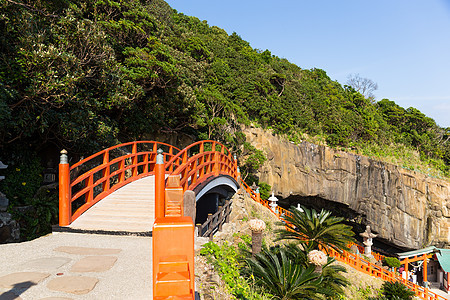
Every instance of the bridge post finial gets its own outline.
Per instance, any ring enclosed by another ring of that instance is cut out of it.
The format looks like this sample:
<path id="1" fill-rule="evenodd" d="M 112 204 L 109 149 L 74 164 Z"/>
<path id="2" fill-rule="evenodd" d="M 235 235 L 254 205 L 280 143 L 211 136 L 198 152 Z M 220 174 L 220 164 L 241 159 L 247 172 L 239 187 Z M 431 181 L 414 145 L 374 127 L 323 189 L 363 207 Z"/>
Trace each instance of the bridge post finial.
<path id="1" fill-rule="evenodd" d="M 261 203 L 261 200 L 259 188 L 258 186 L 255 192 L 257 198 L 257 202 L 260 203 Z"/>
<path id="2" fill-rule="evenodd" d="M 60 164 L 68 164 L 68 154 L 67 156 L 68 152 L 64 149 L 59 153 L 61 153 L 60 158 Z"/>
<path id="3" fill-rule="evenodd" d="M 156 164 L 164 164 L 164 158 L 163 151 L 162 149 L 158 149 L 157 151 Z"/>

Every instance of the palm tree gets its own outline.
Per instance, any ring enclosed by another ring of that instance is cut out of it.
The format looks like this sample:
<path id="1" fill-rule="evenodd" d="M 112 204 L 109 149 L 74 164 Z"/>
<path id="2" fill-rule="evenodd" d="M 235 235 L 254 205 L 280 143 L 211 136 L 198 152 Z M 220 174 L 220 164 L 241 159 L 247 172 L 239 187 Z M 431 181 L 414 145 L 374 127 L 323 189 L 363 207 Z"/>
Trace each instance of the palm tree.
<path id="1" fill-rule="evenodd" d="M 290 214 L 283 217 L 286 224 L 283 224 L 283 229 L 276 230 L 279 240 L 286 239 L 292 239 L 297 240 L 304 245 L 307 252 L 322 247 L 326 249 L 329 247 L 338 251 L 341 249 L 348 249 L 348 244 L 354 241 L 354 234 L 350 226 L 341 223 L 345 218 L 332 216 L 330 212 L 323 209 L 318 213 L 313 209 L 302 208 L 302 210 L 299 210 L 294 207 L 291 207 Z"/>
<path id="2" fill-rule="evenodd" d="M 262 251 L 254 256 L 247 259 L 248 268 L 247 275 L 253 275 L 256 284 L 264 290 L 274 296 L 274 299 L 280 300 L 297 299 L 311 299 L 309 300 L 323 299 L 322 293 L 329 293 L 329 290 L 323 288 L 322 284 L 322 278 L 320 274 L 314 272 L 315 268 L 314 266 L 305 267 L 301 264 L 296 263 L 287 249 L 283 247 L 276 249 L 276 251 L 271 251 L 264 246 Z"/>

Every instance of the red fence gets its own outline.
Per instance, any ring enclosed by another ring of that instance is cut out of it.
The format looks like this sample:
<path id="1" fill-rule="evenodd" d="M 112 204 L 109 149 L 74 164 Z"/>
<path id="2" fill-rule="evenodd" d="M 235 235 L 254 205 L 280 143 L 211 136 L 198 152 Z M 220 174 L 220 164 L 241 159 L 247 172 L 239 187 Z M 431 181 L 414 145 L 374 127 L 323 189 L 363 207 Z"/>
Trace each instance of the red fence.
<path id="1" fill-rule="evenodd" d="M 156 163 L 157 149 L 162 148 L 165 163 L 161 168 L 160 178 L 167 174 L 180 175 L 180 184 L 184 192 L 212 176 L 227 175 L 239 181 L 239 175 L 236 161 L 225 146 L 214 141 L 203 141 L 195 143 L 182 150 L 167 144 L 153 141 L 142 141 L 122 144 L 101 151 L 69 167 L 66 154 L 62 153 L 59 169 L 60 209 L 60 227 L 68 225 L 90 207 L 119 188 L 130 182 L 155 173 L 158 167 Z M 446 299 L 424 288 L 405 280 L 397 274 L 374 265 L 358 256 L 345 251 L 339 252 L 328 249 L 329 253 L 337 260 L 345 263 L 362 272 L 385 280 L 402 282 L 415 292 L 417 297 L 428 300 L 434 299 L 443 300 Z M 239 182 L 255 201 L 270 209 L 268 201 L 261 199 L 259 193 L 254 192 L 244 181 Z M 281 219 L 290 212 L 278 206 L 274 214 Z M 379 260 L 384 256 L 374 253 L 375 258 Z M 166 185 L 163 180 L 160 188 L 164 189 Z M 158 194 L 158 184 L 155 182 L 156 188 L 155 194 Z M 189 264 L 189 268 L 193 268 L 193 262 Z M 360 252 L 364 251 L 361 247 Z"/>
<path id="2" fill-rule="evenodd" d="M 448 299 L 433 292 L 428 289 L 415 284 L 403 278 L 399 274 L 384 269 L 363 259 L 359 255 L 350 253 L 346 251 L 338 252 L 328 247 L 327 251 L 331 257 L 350 266 L 359 271 L 386 281 L 397 281 L 401 282 L 415 292 L 416 296 L 421 299 L 428 300 L 443 300 Z M 283 216 L 291 214 L 289 211 L 278 206 L 275 212 L 270 208 L 268 201 L 260 198 L 259 194 L 254 192 L 242 179 L 241 184 L 251 197 L 255 201 L 270 209 L 279 219 L 283 219 Z M 381 260 L 385 257 L 379 253 L 371 252 L 375 259 Z M 358 245 L 359 252 L 364 253 L 364 248 Z"/>
<path id="3" fill-rule="evenodd" d="M 237 179 L 237 163 L 228 149 L 223 144 L 213 141 L 207 140 L 194 143 L 180 151 L 177 155 L 171 158 L 166 164 L 167 168 L 171 168 L 177 161 L 177 166 L 172 173 L 174 175 L 181 175 L 180 181 L 184 191 L 191 189 L 198 184 L 212 176 L 227 175 Z"/>
<path id="4" fill-rule="evenodd" d="M 78 162 L 71 166 L 68 165 L 67 156 L 64 158 L 65 153 L 62 154 L 62 160 L 65 159 L 65 163 L 60 164 L 59 169 L 60 207 L 59 211 L 60 217 L 60 226 L 66 226 L 71 223 L 90 207 L 105 197 L 126 184 L 146 176 L 153 174 L 156 160 L 157 149 L 163 149 L 165 161 L 169 161 L 182 150 L 168 144 L 152 141 L 140 141 L 138 142 L 131 142 L 118 145 L 105 149 Z M 178 166 L 179 160 L 174 160 L 169 168 L 174 168 Z"/>

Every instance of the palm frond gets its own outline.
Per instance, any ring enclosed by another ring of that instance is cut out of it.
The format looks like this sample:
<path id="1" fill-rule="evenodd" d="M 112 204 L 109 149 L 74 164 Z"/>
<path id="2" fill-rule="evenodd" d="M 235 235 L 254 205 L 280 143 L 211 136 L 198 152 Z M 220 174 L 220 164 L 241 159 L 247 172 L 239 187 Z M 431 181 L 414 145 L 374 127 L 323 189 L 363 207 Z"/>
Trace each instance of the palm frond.
<path id="1" fill-rule="evenodd" d="M 334 250 L 347 249 L 348 242 L 353 242 L 354 233 L 352 231 L 350 226 L 341 223 L 345 218 L 332 216 L 330 212 L 323 209 L 318 213 L 313 209 L 308 209 L 303 207 L 303 212 L 291 206 L 290 214 L 285 216 L 283 220 L 287 223 L 280 229 L 276 230 L 278 240 L 288 239 L 291 240 L 296 240 L 306 245 L 309 250 L 316 249 L 320 245 L 333 248 Z"/>

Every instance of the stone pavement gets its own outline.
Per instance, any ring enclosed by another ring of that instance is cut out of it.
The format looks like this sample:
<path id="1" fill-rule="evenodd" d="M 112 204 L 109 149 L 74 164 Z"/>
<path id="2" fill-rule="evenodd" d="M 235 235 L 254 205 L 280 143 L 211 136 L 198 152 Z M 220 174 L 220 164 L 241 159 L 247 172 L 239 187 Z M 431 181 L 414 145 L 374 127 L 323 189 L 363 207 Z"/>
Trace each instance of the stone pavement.
<path id="1" fill-rule="evenodd" d="M 152 299 L 151 275 L 151 248 L 152 242 L 151 237 L 124 236 L 66 233 L 54 233 L 28 242 L 0 245 L 0 300 L 19 299 L 29 300 L 45 299 L 49 300 L 88 299 L 134 299 L 139 300 Z"/>

